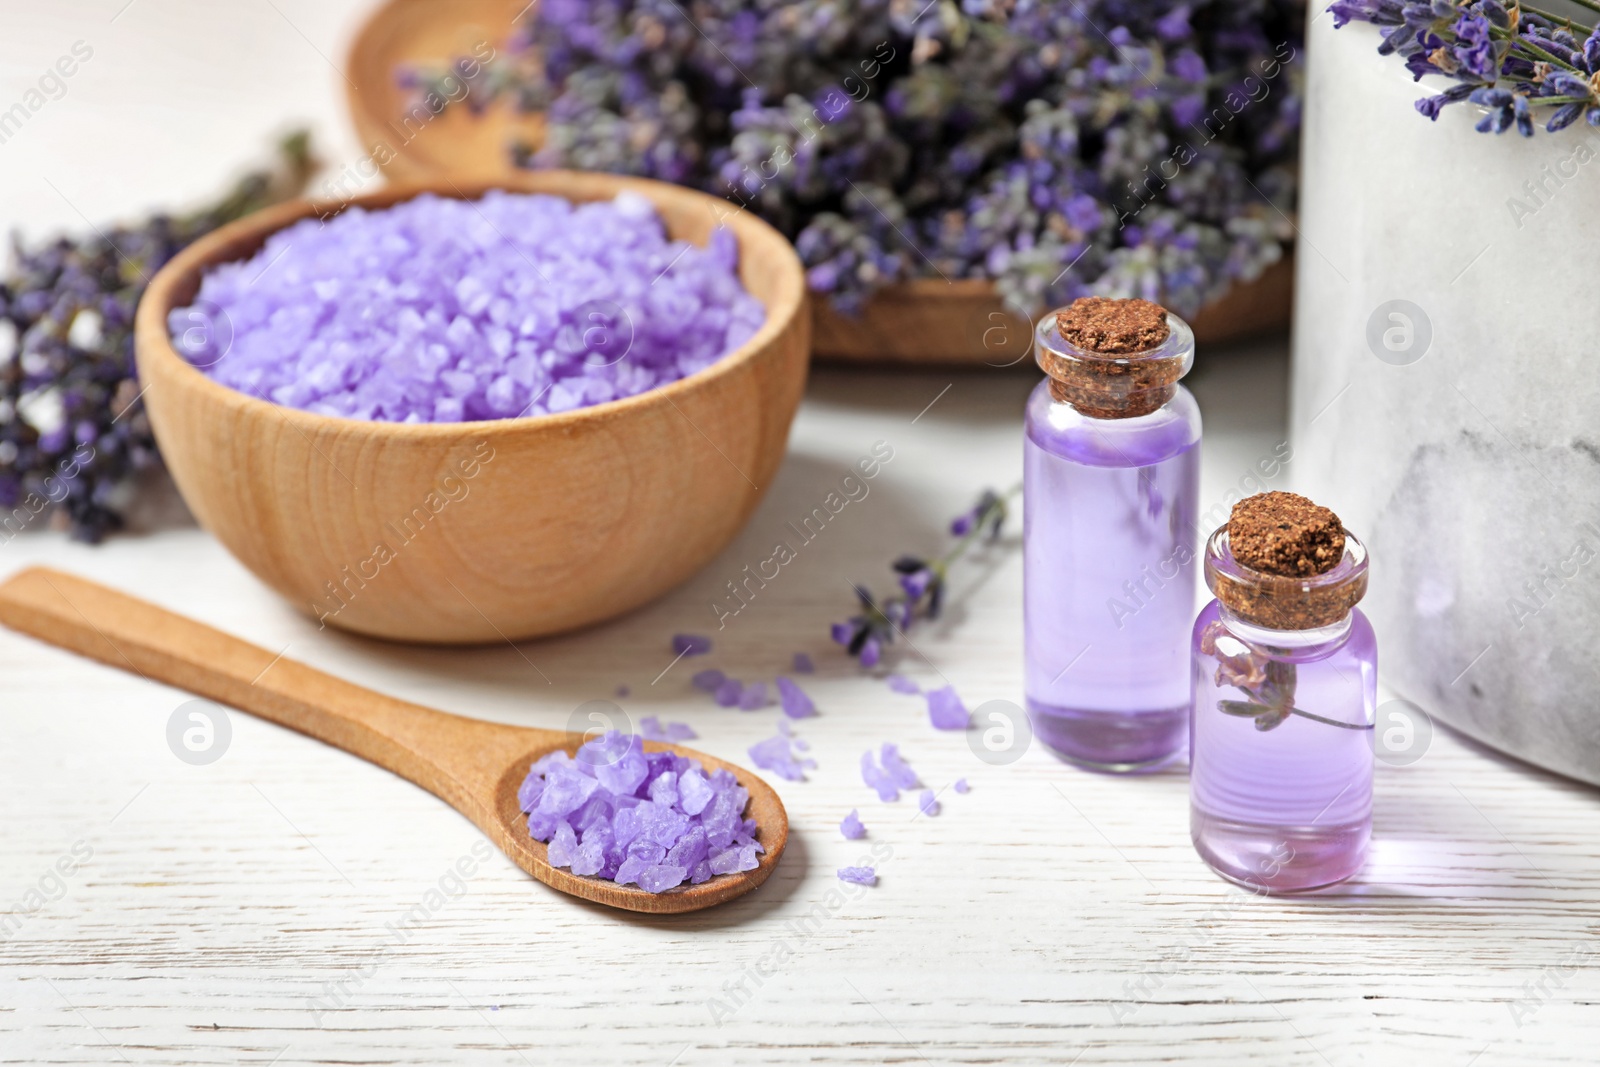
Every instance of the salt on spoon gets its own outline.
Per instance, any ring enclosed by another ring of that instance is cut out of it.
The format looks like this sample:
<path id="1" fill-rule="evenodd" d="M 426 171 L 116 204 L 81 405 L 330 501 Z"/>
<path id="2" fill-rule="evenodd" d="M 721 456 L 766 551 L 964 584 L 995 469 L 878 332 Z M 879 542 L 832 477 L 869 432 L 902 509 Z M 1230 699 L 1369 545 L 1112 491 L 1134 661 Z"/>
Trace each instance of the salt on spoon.
<path id="1" fill-rule="evenodd" d="M 762 848 L 756 867 L 658 893 L 572 873 L 551 864 L 547 845 L 532 838 L 517 795 L 534 762 L 555 752 L 575 753 L 586 739 L 580 734 L 512 726 L 449 714 L 367 690 L 141 600 L 60 571 L 33 566 L 0 583 L 0 623 L 73 652 L 216 701 L 301 732 L 377 764 L 430 791 L 466 816 L 521 869 L 561 892 L 624 910 L 657 913 L 691 912 L 733 899 L 759 886 L 772 873 L 786 846 L 788 833 L 787 815 L 776 793 L 753 773 L 709 756 L 671 744 L 644 742 L 644 752 L 669 752 L 698 761 L 708 773 L 727 772 L 750 794 L 743 816 L 752 820 Z"/>

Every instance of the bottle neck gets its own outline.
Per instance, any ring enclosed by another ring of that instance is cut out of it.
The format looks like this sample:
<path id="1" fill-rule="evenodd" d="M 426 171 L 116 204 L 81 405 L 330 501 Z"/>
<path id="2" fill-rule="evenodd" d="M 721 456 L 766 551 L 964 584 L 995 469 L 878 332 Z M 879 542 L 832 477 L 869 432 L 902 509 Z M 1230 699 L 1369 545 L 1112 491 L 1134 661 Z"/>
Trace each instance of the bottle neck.
<path id="1" fill-rule="evenodd" d="M 1219 600 L 1219 616 L 1230 633 L 1246 643 L 1292 661 L 1319 659 L 1336 651 L 1347 643 L 1353 631 L 1354 614 L 1353 609 L 1331 624 L 1310 629 L 1290 630 L 1272 628 L 1249 621 Z"/>
<path id="2" fill-rule="evenodd" d="M 1085 417 L 1106 420 L 1132 418 L 1150 414 L 1168 405 L 1177 394 L 1177 383 L 1139 390 L 1119 392 L 1098 382 L 1084 383 L 1083 379 L 1069 379 L 1048 377 L 1051 397 L 1057 402 L 1066 404 Z"/>
<path id="3" fill-rule="evenodd" d="M 1085 417 L 1104 420 L 1134 418 L 1150 414 L 1168 404 L 1178 392 L 1178 382 L 1192 366 L 1194 347 L 1192 331 L 1180 318 L 1167 313 L 1168 333 L 1167 339 L 1148 351 L 1128 353 L 1105 353 L 1078 348 L 1060 334 L 1057 312 L 1042 318 L 1035 330 L 1035 360 L 1048 377 L 1052 399 L 1070 406 Z"/>

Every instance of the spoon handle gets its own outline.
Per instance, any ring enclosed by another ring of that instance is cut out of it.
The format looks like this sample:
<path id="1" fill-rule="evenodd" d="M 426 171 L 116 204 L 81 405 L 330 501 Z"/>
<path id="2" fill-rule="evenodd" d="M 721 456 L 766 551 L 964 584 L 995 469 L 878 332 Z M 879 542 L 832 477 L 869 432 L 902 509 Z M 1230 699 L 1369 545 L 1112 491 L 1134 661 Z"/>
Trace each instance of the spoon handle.
<path id="1" fill-rule="evenodd" d="M 52 569 L 33 566 L 0 583 L 0 623 L 73 652 L 216 701 L 288 727 L 373 762 L 429 790 L 476 821 L 495 782 L 511 760 L 550 733 L 469 719 L 406 702 L 357 686 L 147 602 L 84 579 Z"/>

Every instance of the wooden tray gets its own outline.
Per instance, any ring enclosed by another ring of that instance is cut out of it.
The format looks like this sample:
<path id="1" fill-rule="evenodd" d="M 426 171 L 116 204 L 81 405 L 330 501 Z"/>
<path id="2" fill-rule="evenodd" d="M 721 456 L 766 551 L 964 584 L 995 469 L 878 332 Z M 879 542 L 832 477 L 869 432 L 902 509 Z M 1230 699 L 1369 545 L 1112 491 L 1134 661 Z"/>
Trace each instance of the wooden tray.
<path id="1" fill-rule="evenodd" d="M 410 94 L 398 85 L 395 72 L 404 64 L 440 66 L 462 56 L 470 56 L 484 42 L 503 58 L 517 16 L 531 6 L 526 0 L 390 0 L 377 6 L 355 35 L 347 60 L 347 100 L 355 130 L 369 157 L 391 181 L 423 181 L 445 172 L 473 177 L 497 177 L 514 171 L 506 147 L 518 133 L 536 143 L 543 138 L 543 116 L 520 114 L 507 105 L 496 105 L 479 116 L 462 107 L 449 107 L 437 116 L 421 112 L 406 118 Z"/>
<path id="2" fill-rule="evenodd" d="M 500 104 L 477 116 L 462 108 L 448 108 L 440 115 L 406 121 L 407 93 L 395 82 L 396 67 L 406 63 L 441 65 L 486 42 L 503 56 L 516 18 L 530 6 L 526 0 L 389 0 L 378 6 L 354 38 L 348 58 L 348 102 L 355 128 L 370 157 L 392 181 L 424 180 L 444 172 L 475 178 L 502 176 L 514 172 L 506 146 L 518 135 L 536 144 L 543 134 L 542 116 L 519 114 Z M 879 292 L 858 317 L 841 316 L 814 299 L 813 352 L 819 358 L 849 361 L 1003 367 L 1021 362 L 1030 350 L 1031 324 L 1003 308 L 992 286 L 985 281 L 922 279 Z M 1289 320 L 1293 269 L 1288 257 L 1253 282 L 1236 286 L 1190 320 L 1198 341 L 1205 345 L 1286 328 Z"/>

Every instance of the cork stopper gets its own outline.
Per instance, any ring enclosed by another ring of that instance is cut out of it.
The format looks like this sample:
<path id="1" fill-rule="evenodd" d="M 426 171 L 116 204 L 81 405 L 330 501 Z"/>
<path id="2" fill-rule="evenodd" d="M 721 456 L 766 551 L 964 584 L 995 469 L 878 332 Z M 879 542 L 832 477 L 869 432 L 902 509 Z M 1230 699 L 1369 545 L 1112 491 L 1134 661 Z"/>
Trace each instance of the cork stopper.
<path id="1" fill-rule="evenodd" d="M 1158 305 L 1146 300 L 1085 297 L 1044 317 L 1036 331 L 1036 359 L 1049 378 L 1052 396 L 1090 417 L 1107 419 L 1143 416 L 1165 405 L 1176 392 L 1176 384 L 1192 365 L 1193 339 L 1187 325 Z"/>
<path id="2" fill-rule="evenodd" d="M 1108 355 L 1139 353 L 1153 349 L 1166 340 L 1170 333 L 1166 308 L 1142 299 L 1115 299 L 1091 296 L 1080 298 L 1071 305 L 1056 312 L 1057 327 L 1063 337 L 1085 351 Z"/>
<path id="3" fill-rule="evenodd" d="M 1343 527 L 1335 513 L 1296 493 L 1270 492 L 1246 498 L 1234 506 L 1228 524 L 1218 529 L 1208 541 L 1205 568 L 1207 584 L 1226 610 L 1246 622 L 1268 629 L 1298 631 L 1330 626 L 1342 621 L 1368 589 L 1366 547 Z"/>
<path id="4" fill-rule="evenodd" d="M 1234 505 L 1228 524 L 1229 542 L 1235 559 L 1249 568 L 1271 574 L 1291 577 L 1321 574 L 1335 566 L 1343 556 L 1345 540 L 1342 524 L 1331 510 L 1293 493 L 1274 491 L 1248 497 Z"/>

